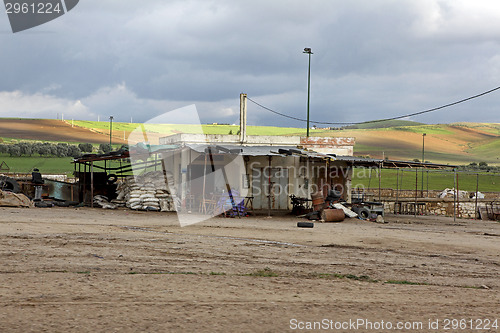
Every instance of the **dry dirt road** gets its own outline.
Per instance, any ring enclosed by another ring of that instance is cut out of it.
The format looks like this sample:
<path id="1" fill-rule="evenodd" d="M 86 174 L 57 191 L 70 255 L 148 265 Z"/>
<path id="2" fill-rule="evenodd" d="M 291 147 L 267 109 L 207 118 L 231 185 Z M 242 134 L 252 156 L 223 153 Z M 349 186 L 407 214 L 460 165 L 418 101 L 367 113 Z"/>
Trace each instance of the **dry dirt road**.
<path id="1" fill-rule="evenodd" d="M 178 226 L 175 214 L 64 208 L 42 209 L 0 209 L 0 332 L 281 332 L 320 328 L 330 332 L 500 332 L 495 326 L 495 319 L 500 326 L 500 223 L 443 218 L 388 216 L 389 224 L 379 224 L 353 219 L 333 224 L 317 224 L 311 229 L 298 228 L 294 217 L 258 217 L 235 219 L 214 218 L 200 224 L 183 228 Z"/>

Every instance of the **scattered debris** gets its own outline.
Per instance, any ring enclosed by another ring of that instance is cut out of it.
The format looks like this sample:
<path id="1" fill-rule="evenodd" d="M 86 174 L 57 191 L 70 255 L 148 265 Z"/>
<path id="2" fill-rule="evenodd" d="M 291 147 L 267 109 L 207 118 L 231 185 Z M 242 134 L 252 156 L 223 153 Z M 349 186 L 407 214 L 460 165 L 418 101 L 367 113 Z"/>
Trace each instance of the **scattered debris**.
<path id="1" fill-rule="evenodd" d="M 358 216 L 359 215 L 350 209 L 346 207 L 342 204 L 338 203 L 334 203 L 336 204 L 333 204 L 333 207 L 337 209 L 342 209 L 347 217 L 352 218 L 354 218 Z"/>
<path id="2" fill-rule="evenodd" d="M 456 190 L 455 188 L 447 188 L 441 192 L 438 196 L 440 198 L 452 198 L 455 196 Z M 459 190 L 458 193 L 458 197 L 461 198 L 469 198 L 469 192 L 461 190 Z M 479 194 L 478 197 L 479 199 Z"/>
<path id="3" fill-rule="evenodd" d="M 30 208 L 34 207 L 33 203 L 31 201 L 28 197 L 23 194 L 18 193 L 14 193 L 6 191 L 0 190 L 0 206 L 7 207 L 21 207 Z"/>
<path id="4" fill-rule="evenodd" d="M 114 204 L 109 202 L 109 200 L 107 197 L 100 195 L 95 195 L 93 199 L 94 204 L 95 204 L 105 209 L 115 209 L 118 207 Z"/>
<path id="5" fill-rule="evenodd" d="M 345 212 L 341 209 L 324 209 L 321 213 L 321 219 L 325 221 L 326 222 L 340 222 L 344 221 L 345 217 Z"/>
<path id="6" fill-rule="evenodd" d="M 312 228 L 314 227 L 314 223 L 310 222 L 298 222 L 297 225 L 297 227 L 304 228 Z"/>
<path id="7" fill-rule="evenodd" d="M 20 193 L 20 187 L 18 183 L 15 179 L 5 176 L 0 176 L 0 190 L 7 191 L 15 193 Z"/>

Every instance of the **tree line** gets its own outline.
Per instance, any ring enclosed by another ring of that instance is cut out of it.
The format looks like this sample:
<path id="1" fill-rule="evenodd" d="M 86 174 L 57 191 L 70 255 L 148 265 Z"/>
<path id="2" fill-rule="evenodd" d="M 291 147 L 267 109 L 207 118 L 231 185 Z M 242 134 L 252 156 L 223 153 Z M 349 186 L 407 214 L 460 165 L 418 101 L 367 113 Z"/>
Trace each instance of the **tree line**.
<path id="1" fill-rule="evenodd" d="M 96 150 L 97 153 L 107 153 L 111 151 L 111 146 L 108 144 L 101 144 L 97 147 L 90 143 L 82 143 L 75 145 L 64 143 L 34 142 L 18 142 L 20 143 L 4 144 L 0 144 L 0 153 L 8 154 L 12 157 L 29 156 L 37 155 L 41 157 L 71 157 L 76 158 L 81 156 L 86 153 L 91 153 Z"/>

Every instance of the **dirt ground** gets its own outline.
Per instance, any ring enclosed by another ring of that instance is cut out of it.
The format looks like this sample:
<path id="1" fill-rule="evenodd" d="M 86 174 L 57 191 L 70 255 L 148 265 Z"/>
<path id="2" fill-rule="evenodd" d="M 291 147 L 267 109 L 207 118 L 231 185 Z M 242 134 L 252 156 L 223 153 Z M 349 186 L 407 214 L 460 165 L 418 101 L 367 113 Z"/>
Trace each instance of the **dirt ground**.
<path id="1" fill-rule="evenodd" d="M 473 332 L 500 331 L 492 326 L 488 331 L 488 320 L 500 322 L 500 223 L 491 221 L 456 220 L 439 217 L 386 216 L 387 225 L 351 219 L 341 223 L 316 223 L 313 229 L 296 228 L 296 217 L 256 217 L 237 219 L 214 218 L 200 224 L 182 228 L 178 224 L 175 214 L 105 210 L 80 208 L 24 209 L 0 208 L 0 332 L 279 332 L 321 328 L 331 332 Z M 465 319 L 463 329 L 452 329 L 452 319 Z M 406 325 L 406 329 L 396 329 L 396 324 Z"/>

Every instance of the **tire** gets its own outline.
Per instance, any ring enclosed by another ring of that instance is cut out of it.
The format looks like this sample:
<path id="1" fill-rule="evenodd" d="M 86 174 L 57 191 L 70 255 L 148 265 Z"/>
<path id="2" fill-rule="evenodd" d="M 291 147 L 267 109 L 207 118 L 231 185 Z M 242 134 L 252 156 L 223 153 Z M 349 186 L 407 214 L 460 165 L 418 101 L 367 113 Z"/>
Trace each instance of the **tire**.
<path id="1" fill-rule="evenodd" d="M 297 225 L 297 227 L 304 228 L 312 228 L 314 227 L 314 223 L 310 222 L 298 222 Z"/>
<path id="2" fill-rule="evenodd" d="M 69 207 L 70 205 L 71 204 L 67 201 L 54 201 L 54 205 L 60 207 Z"/>
<path id="3" fill-rule="evenodd" d="M 44 201 L 37 201 L 39 202 L 35 202 L 35 207 L 40 208 L 48 208 L 53 207 L 53 203 Z"/>
<path id="4" fill-rule="evenodd" d="M 359 208 L 358 214 L 359 218 L 365 220 L 369 218 L 370 216 L 370 210 L 368 208 L 364 207 L 360 209 Z"/>
<path id="5" fill-rule="evenodd" d="M 12 178 L 4 176 L 1 176 L 0 179 L 0 189 L 5 191 L 9 191 L 15 193 L 19 193 L 20 191 L 20 187 L 16 180 Z"/>
<path id="6" fill-rule="evenodd" d="M 107 183 L 110 185 L 116 183 L 116 182 L 118 179 L 117 175 L 113 174 L 109 174 L 111 175 L 108 175 L 107 179 Z"/>

